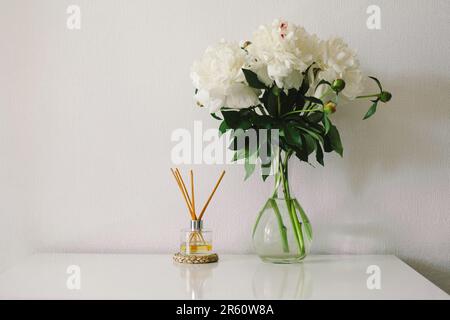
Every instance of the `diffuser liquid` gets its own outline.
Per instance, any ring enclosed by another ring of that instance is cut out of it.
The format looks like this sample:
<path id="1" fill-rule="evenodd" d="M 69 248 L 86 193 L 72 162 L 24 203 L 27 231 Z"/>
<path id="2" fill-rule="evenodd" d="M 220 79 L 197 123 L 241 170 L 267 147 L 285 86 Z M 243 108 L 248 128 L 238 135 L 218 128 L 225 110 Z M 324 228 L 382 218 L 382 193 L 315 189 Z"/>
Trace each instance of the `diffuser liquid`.
<path id="1" fill-rule="evenodd" d="M 194 244 L 186 245 L 186 243 L 183 243 L 180 248 L 180 252 L 187 254 L 207 254 L 211 253 L 212 249 L 212 245 L 207 243 L 203 244 Z"/>

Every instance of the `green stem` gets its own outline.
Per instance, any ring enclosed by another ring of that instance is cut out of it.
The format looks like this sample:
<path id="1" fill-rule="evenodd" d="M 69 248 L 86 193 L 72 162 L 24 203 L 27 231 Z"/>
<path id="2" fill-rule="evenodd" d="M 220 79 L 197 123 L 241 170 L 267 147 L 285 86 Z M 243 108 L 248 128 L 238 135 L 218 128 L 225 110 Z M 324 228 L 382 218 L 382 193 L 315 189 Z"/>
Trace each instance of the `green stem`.
<path id="1" fill-rule="evenodd" d="M 288 172 L 288 163 L 289 159 L 293 152 L 294 151 L 288 151 L 285 155 L 284 164 L 281 158 L 281 152 L 278 153 L 278 158 L 279 162 L 278 171 L 280 173 L 281 181 L 283 184 L 283 192 L 290 218 L 294 231 L 295 238 L 298 246 L 300 255 L 303 256 L 305 255 L 305 249 L 302 231 L 296 212 L 291 199 L 287 174 Z M 283 250 L 287 249 L 286 248 L 285 244 L 287 244 L 287 237 L 285 233 L 286 230 L 283 224 L 284 229 L 280 230 L 282 237 L 283 246 Z M 272 204 L 276 214 L 280 217 L 279 224 L 282 223 L 281 216 L 277 205 L 276 204 L 275 200 L 271 199 L 273 200 Z M 278 102 L 278 116 L 280 116 L 281 108 L 281 100 L 278 94 L 277 104 Z"/>
<path id="2" fill-rule="evenodd" d="M 272 198 L 278 198 L 278 187 L 280 183 L 280 180 L 279 175 L 277 172 L 275 175 L 275 183 L 274 192 L 272 194 Z"/>
<path id="3" fill-rule="evenodd" d="M 371 94 L 369 95 L 357 96 L 356 99 L 363 98 L 378 97 L 379 97 L 379 94 Z"/>
<path id="4" fill-rule="evenodd" d="M 288 173 L 288 163 L 289 159 L 293 152 L 287 152 L 285 158 L 284 163 L 280 160 L 280 166 L 281 174 L 283 185 L 283 191 L 286 204 L 292 225 L 294 230 L 294 234 L 296 239 L 297 244 L 299 248 L 299 253 L 303 256 L 305 253 L 305 248 L 301 225 L 298 219 L 293 202 L 291 198 L 289 185 L 287 173 Z"/>
<path id="5" fill-rule="evenodd" d="M 287 236 L 286 228 L 283 222 L 282 217 L 276 201 L 272 198 L 269 200 L 275 213 L 277 220 L 281 237 L 282 243 L 283 251 L 287 253 L 289 252 L 289 246 Z"/>
<path id="6" fill-rule="evenodd" d="M 277 106 L 278 112 L 278 117 L 281 113 L 281 102 L 280 95 L 278 95 L 277 98 L 277 102 L 278 108 Z"/>
<path id="7" fill-rule="evenodd" d="M 283 252 L 288 253 L 289 251 L 289 245 L 287 235 L 287 229 L 283 221 L 281 213 L 276 202 L 277 196 L 278 196 L 277 191 L 279 185 L 281 180 L 279 179 L 281 178 L 278 170 L 275 174 L 275 187 L 274 192 L 272 196 L 266 203 L 259 213 L 253 229 L 253 237 L 255 234 L 256 230 L 261 218 L 263 213 L 269 204 L 273 209 L 275 213 L 277 221 L 281 239 L 282 243 Z"/>
<path id="8" fill-rule="evenodd" d="M 280 173 L 278 169 L 275 173 L 274 182 L 274 191 L 272 195 L 272 198 L 278 198 L 278 190 L 281 180 Z M 280 157 L 279 156 L 279 149 L 277 149 L 277 155 L 274 157 L 275 161 L 279 161 Z M 279 168 L 279 164 L 278 163 L 277 168 Z"/>
<path id="9" fill-rule="evenodd" d="M 323 109 L 319 108 L 315 108 L 317 109 L 304 109 L 300 110 L 292 111 L 283 115 L 282 114 L 282 118 L 283 118 L 289 115 L 295 114 L 303 112 L 311 112 L 320 111 Z"/>
<path id="10" fill-rule="evenodd" d="M 321 100 L 329 94 L 333 92 L 335 92 L 330 88 L 329 88 L 318 98 Z M 319 105 L 315 103 L 311 103 L 306 109 L 307 111 L 314 107 L 315 106 Z M 320 110 L 322 109 L 317 109 Z"/>
<path id="11" fill-rule="evenodd" d="M 294 203 L 298 210 L 302 219 L 302 221 L 305 227 L 306 234 L 310 241 L 312 240 L 312 228 L 309 220 L 304 210 L 296 199 L 294 199 Z"/>
<path id="12" fill-rule="evenodd" d="M 266 209 L 269 204 L 270 200 L 268 200 L 260 211 L 258 215 L 257 219 L 253 228 L 252 237 L 253 237 L 255 233 L 260 220 L 262 216 L 262 215 Z"/>

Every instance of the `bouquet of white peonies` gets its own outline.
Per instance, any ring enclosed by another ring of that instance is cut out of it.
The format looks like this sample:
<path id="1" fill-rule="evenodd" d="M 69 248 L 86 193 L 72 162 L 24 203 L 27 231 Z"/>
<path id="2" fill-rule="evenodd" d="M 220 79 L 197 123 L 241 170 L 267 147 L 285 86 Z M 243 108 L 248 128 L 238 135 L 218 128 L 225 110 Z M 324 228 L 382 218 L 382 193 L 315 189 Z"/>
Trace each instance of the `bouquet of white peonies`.
<path id="1" fill-rule="evenodd" d="M 391 98 L 391 94 L 383 90 L 379 81 L 373 77 L 379 88 L 379 93 L 362 96 L 363 86 L 363 77 L 356 53 L 342 39 L 334 37 L 328 40 L 321 40 L 315 35 L 311 35 L 302 27 L 280 20 L 274 20 L 271 25 L 260 26 L 250 41 L 245 41 L 241 45 L 223 40 L 216 45 L 207 48 L 202 58 L 192 65 L 191 78 L 196 89 L 194 99 L 199 106 L 208 108 L 213 117 L 222 121 L 220 128 L 222 133 L 229 129 L 279 129 L 281 133 L 280 147 L 285 151 L 295 153 L 302 161 L 308 161 L 308 155 L 316 151 L 317 161 L 323 165 L 323 148 L 325 152 L 336 151 L 342 156 L 342 148 L 338 132 L 328 117 L 336 111 L 340 96 L 347 101 L 360 98 L 368 98 L 373 102 L 363 119 L 367 119 L 375 113 L 379 102 L 387 103 Z M 302 138 L 310 143 L 300 144 Z M 218 112 L 222 113 L 222 118 L 218 117 Z"/>
<path id="2" fill-rule="evenodd" d="M 291 196 L 288 178 L 288 161 L 293 154 L 300 160 L 310 163 L 309 156 L 315 153 L 315 160 L 323 166 L 324 152 L 336 152 L 342 156 L 343 148 L 338 130 L 329 117 L 336 111 L 339 102 L 363 98 L 371 100 L 371 105 L 363 119 L 369 118 L 375 113 L 380 102 L 385 103 L 391 99 L 391 93 L 384 91 L 378 79 L 370 77 L 378 86 L 380 92 L 362 95 L 363 77 L 356 54 L 341 38 L 323 40 L 306 32 L 304 28 L 285 21 L 276 20 L 270 25 L 262 26 L 254 33 L 253 38 L 240 44 L 222 41 L 216 45 L 207 48 L 202 58 L 193 64 L 191 76 L 195 89 L 195 101 L 199 106 L 208 108 L 213 117 L 221 121 L 219 128 L 221 134 L 231 129 L 232 142 L 230 148 L 235 151 L 235 159 L 245 159 L 246 179 L 255 171 L 255 163 L 260 162 L 263 181 L 269 176 L 268 169 L 275 174 L 275 187 L 272 197 L 268 200 L 259 214 L 253 232 L 253 239 L 257 252 L 263 259 L 276 262 L 288 262 L 301 260 L 307 255 L 312 237 L 312 230 L 305 212 L 296 199 Z M 256 132 L 257 144 L 239 141 L 242 134 L 251 131 Z M 276 142 L 260 133 L 262 129 L 276 130 L 279 134 Z M 272 243 L 271 223 L 279 227 L 280 243 Z M 297 250 L 293 250 L 290 239 L 295 239 Z M 285 219 L 291 220 L 291 225 L 285 224 Z M 286 213 L 284 218 L 282 207 Z M 264 215 L 268 211 L 273 213 Z"/>

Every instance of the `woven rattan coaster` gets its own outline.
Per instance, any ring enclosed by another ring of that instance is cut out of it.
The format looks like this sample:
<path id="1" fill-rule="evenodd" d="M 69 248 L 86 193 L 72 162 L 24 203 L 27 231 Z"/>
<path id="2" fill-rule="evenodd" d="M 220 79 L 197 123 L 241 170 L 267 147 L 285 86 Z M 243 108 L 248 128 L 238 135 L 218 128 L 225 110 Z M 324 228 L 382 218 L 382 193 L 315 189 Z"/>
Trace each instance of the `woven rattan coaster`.
<path id="1" fill-rule="evenodd" d="M 175 253 L 173 257 L 174 261 L 179 263 L 190 264 L 200 264 L 213 263 L 218 261 L 218 255 L 214 253 L 213 254 L 203 255 L 187 255 L 179 253 Z"/>

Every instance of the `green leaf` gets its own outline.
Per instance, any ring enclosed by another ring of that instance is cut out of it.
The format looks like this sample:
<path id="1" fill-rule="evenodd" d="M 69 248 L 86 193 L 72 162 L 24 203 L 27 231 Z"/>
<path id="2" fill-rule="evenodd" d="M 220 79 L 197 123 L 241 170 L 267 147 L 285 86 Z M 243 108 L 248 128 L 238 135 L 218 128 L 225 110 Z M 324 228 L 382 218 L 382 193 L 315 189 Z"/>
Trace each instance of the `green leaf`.
<path id="1" fill-rule="evenodd" d="M 240 121 L 240 115 L 238 111 L 226 111 L 222 110 L 222 114 L 224 118 L 224 120 L 230 129 L 237 129 Z"/>
<path id="2" fill-rule="evenodd" d="M 244 165 L 246 174 L 245 175 L 244 180 L 246 180 L 252 175 L 255 170 L 256 166 L 254 163 L 250 163 L 247 161 L 246 160 Z"/>
<path id="3" fill-rule="evenodd" d="M 214 113 L 210 113 L 210 114 L 214 119 L 222 121 L 220 120 L 224 120 L 219 117 Z"/>
<path id="4" fill-rule="evenodd" d="M 295 105 L 297 101 L 297 98 L 298 92 L 296 89 L 292 88 L 293 89 L 289 89 L 288 92 L 286 101 L 287 107 L 287 112 L 293 111 Z"/>
<path id="5" fill-rule="evenodd" d="M 314 64 L 313 62 L 303 73 L 302 71 L 303 79 L 301 85 L 299 89 L 299 95 L 303 96 L 306 94 L 310 87 L 309 78 L 308 74 L 310 69 Z"/>
<path id="6" fill-rule="evenodd" d="M 246 69 L 242 69 L 242 70 L 247 81 L 250 87 L 258 89 L 266 89 L 266 87 L 264 83 L 259 80 L 257 75 L 253 71 Z"/>
<path id="7" fill-rule="evenodd" d="M 222 110 L 222 114 L 226 123 L 230 129 L 239 129 L 246 130 L 252 127 L 252 124 L 250 120 L 251 114 L 252 111 L 247 110 L 243 109 L 244 110 L 236 111 L 233 110 L 227 111 Z"/>
<path id="8" fill-rule="evenodd" d="M 336 151 L 342 158 L 343 154 L 343 149 L 339 133 L 337 129 L 334 125 L 331 125 L 330 129 L 327 135 L 325 137 L 329 139 L 329 142 L 334 151 Z"/>
<path id="9" fill-rule="evenodd" d="M 232 140 L 228 148 L 231 150 L 235 151 L 243 149 L 248 148 L 248 145 L 247 140 L 245 137 L 245 131 L 241 130 L 242 129 L 232 130 L 231 138 Z"/>
<path id="10" fill-rule="evenodd" d="M 303 76 L 303 79 L 302 84 L 299 90 L 302 95 L 305 95 L 308 91 L 310 86 L 309 79 L 309 71 L 313 66 L 316 63 L 314 62 L 310 64 L 306 70 L 302 72 Z M 315 74 L 314 68 L 312 69 L 313 77 L 317 76 Z"/>
<path id="11" fill-rule="evenodd" d="M 270 169 L 272 165 L 272 160 L 273 160 L 272 156 L 270 138 L 268 138 L 264 143 L 266 143 L 267 150 L 267 154 L 266 155 L 262 155 L 260 151 L 261 151 L 261 148 L 258 149 L 258 153 L 261 160 L 261 175 L 264 182 L 269 176 L 270 174 Z"/>
<path id="12" fill-rule="evenodd" d="M 324 140 L 323 149 L 324 151 L 328 153 L 333 151 L 333 147 L 331 145 L 330 140 L 328 136 L 325 136 Z"/>
<path id="13" fill-rule="evenodd" d="M 322 136 L 321 136 L 312 130 L 308 129 L 304 127 L 296 127 L 310 135 L 311 137 L 320 142 L 323 142 L 323 140 Z"/>
<path id="14" fill-rule="evenodd" d="M 324 166 L 324 162 L 323 160 L 324 156 L 323 151 L 319 142 L 316 142 L 316 158 L 317 162 L 323 166 Z"/>
<path id="15" fill-rule="evenodd" d="M 294 125 L 296 127 L 308 127 L 308 124 L 305 120 L 304 122 L 304 118 L 298 116 L 300 115 L 297 114 L 293 114 L 289 116 L 284 119 L 289 120 L 290 120 L 289 123 L 290 124 Z"/>
<path id="16" fill-rule="evenodd" d="M 256 151 L 258 150 L 250 150 L 246 149 L 246 155 L 244 165 L 245 170 L 246 174 L 245 175 L 244 180 L 246 180 L 252 175 L 255 170 L 256 166 Z"/>
<path id="17" fill-rule="evenodd" d="M 278 112 L 277 97 L 272 91 L 273 90 L 267 90 L 264 92 L 263 99 L 264 103 L 266 108 L 270 115 L 275 116 L 277 116 Z"/>
<path id="18" fill-rule="evenodd" d="M 245 131 L 246 130 L 251 128 L 252 126 L 252 124 L 250 120 L 244 118 L 240 120 L 238 124 L 236 129 L 241 129 Z"/>
<path id="19" fill-rule="evenodd" d="M 273 118 L 269 116 L 265 115 L 259 115 L 255 113 L 253 113 L 251 117 L 251 121 L 256 128 L 257 129 L 270 129 L 272 126 Z"/>
<path id="20" fill-rule="evenodd" d="M 304 75 L 304 77 L 302 81 L 302 83 L 299 89 L 299 95 L 300 93 L 303 97 L 309 89 L 308 75 Z"/>
<path id="21" fill-rule="evenodd" d="M 226 131 L 230 129 L 225 121 L 222 121 L 219 127 L 219 136 L 223 135 Z"/>
<path id="22" fill-rule="evenodd" d="M 317 89 L 320 85 L 324 85 L 325 84 L 331 87 L 331 83 L 323 79 L 316 85 L 315 90 L 317 90 Z"/>
<path id="23" fill-rule="evenodd" d="M 302 134 L 302 145 L 303 143 L 302 149 L 307 153 L 305 154 L 309 155 L 315 151 L 316 147 L 316 141 L 308 134 Z"/>
<path id="24" fill-rule="evenodd" d="M 302 145 L 301 135 L 299 130 L 295 127 L 289 124 L 286 124 L 284 128 L 284 132 L 288 143 L 293 146 L 298 147 Z"/>
<path id="25" fill-rule="evenodd" d="M 236 151 L 235 152 L 233 156 L 232 161 L 232 162 L 236 162 L 237 161 L 245 158 L 246 156 L 246 151 L 245 149 L 241 149 Z"/>
<path id="26" fill-rule="evenodd" d="M 323 113 L 321 112 L 312 112 L 314 113 L 310 113 L 307 117 L 307 120 L 313 123 L 317 123 L 323 119 Z"/>
<path id="27" fill-rule="evenodd" d="M 375 114 L 377 107 L 378 101 L 374 101 L 372 105 L 368 110 L 363 119 L 364 120 L 370 117 L 374 114 Z"/>
<path id="28" fill-rule="evenodd" d="M 261 161 L 261 165 L 263 168 L 266 164 L 270 166 L 272 159 L 272 153 L 271 136 L 267 134 L 267 137 L 263 138 L 259 141 L 258 148 L 258 155 Z"/>
<path id="29" fill-rule="evenodd" d="M 296 105 L 295 103 L 296 108 L 300 109 L 304 107 L 306 101 L 304 95 L 298 94 L 296 100 Z"/>
<path id="30" fill-rule="evenodd" d="M 295 156 L 296 154 L 297 158 L 301 160 L 301 161 L 308 162 L 308 156 L 307 152 L 303 149 L 297 149 L 295 152 Z"/>
<path id="31" fill-rule="evenodd" d="M 246 146 L 245 145 L 241 144 L 238 144 L 239 140 L 238 141 L 237 137 L 234 137 L 231 142 L 228 148 L 229 149 L 235 151 L 237 151 L 242 149 Z"/>
<path id="32" fill-rule="evenodd" d="M 375 81 L 381 92 L 383 91 L 380 81 L 376 78 L 372 76 L 370 76 L 368 77 Z"/>
<path id="33" fill-rule="evenodd" d="M 322 100 L 319 99 L 315 97 L 311 96 L 308 97 L 306 96 L 303 98 L 307 101 L 309 101 L 313 103 L 323 105 L 323 104 Z"/>
<path id="34" fill-rule="evenodd" d="M 322 120 L 325 131 L 325 133 L 326 135 L 329 131 L 331 126 L 331 123 L 326 113 L 323 113 L 323 118 Z"/>

